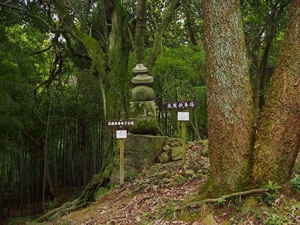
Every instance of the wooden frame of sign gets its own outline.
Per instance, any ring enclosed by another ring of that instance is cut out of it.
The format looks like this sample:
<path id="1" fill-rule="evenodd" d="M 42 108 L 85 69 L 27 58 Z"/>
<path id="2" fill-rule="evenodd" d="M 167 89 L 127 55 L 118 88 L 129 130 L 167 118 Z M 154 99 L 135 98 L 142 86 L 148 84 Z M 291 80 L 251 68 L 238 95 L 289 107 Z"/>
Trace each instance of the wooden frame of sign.
<path id="1" fill-rule="evenodd" d="M 110 121 L 106 121 L 106 126 L 114 130 L 115 130 L 115 136 L 119 143 L 120 153 L 120 163 L 119 161 L 120 169 L 120 184 L 123 184 L 124 182 L 124 156 L 125 140 L 127 137 L 127 132 L 126 128 L 133 127 L 137 126 L 137 121 L 135 120 L 108 120 Z"/>
<path id="2" fill-rule="evenodd" d="M 184 110 L 197 108 L 198 106 L 198 102 L 194 100 L 195 101 L 186 101 L 184 100 L 184 96 L 182 96 L 182 101 L 176 102 L 163 103 L 162 108 L 164 110 L 177 110 L 177 120 L 180 121 L 181 121 L 182 129 L 182 160 L 184 167 L 186 163 L 186 122 L 190 120 L 189 112 L 187 111 L 182 111 Z"/>

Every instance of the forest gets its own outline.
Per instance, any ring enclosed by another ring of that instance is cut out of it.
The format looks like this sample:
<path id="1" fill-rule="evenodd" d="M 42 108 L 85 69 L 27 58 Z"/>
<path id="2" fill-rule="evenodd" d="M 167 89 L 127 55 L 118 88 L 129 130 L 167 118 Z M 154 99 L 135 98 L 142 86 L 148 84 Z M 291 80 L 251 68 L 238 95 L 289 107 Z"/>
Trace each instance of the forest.
<path id="1" fill-rule="evenodd" d="M 44 221 L 57 214 L 84 208 L 95 200 L 95 193 L 104 187 L 108 187 L 112 164 L 117 146 L 117 142 L 112 132 L 104 123 L 108 121 L 132 118 L 131 100 L 137 96 L 133 91 L 134 67 L 145 64 L 149 81 L 153 78 L 151 86 L 155 94 L 155 135 L 181 138 L 181 126 L 177 119 L 176 111 L 167 111 L 163 109 L 164 102 L 197 101 L 198 107 L 190 110 L 190 119 L 186 128 L 187 141 L 209 140 L 209 150 L 210 176 L 206 183 L 199 188 L 197 200 L 216 198 L 230 194 L 259 188 L 274 184 L 282 185 L 293 180 L 297 182 L 296 189 L 300 193 L 300 165 L 297 159 L 300 147 L 300 0 L 158 0 L 14 0 L 0 0 L 0 203 L 0 224 L 6 224 L 10 218 L 23 217 L 49 212 L 46 217 L 39 217 L 40 221 Z M 58 199 L 63 199 L 66 203 L 57 203 Z"/>

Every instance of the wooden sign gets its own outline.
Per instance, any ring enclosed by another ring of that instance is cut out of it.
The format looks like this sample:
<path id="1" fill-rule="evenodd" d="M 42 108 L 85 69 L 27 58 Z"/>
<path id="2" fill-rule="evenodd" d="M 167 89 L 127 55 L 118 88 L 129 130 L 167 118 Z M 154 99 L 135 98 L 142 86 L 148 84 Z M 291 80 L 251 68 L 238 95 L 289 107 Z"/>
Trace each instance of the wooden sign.
<path id="1" fill-rule="evenodd" d="M 176 102 L 164 103 L 163 105 L 163 109 L 166 110 L 182 110 L 196 108 L 198 107 L 198 102 L 196 101 L 179 101 L 181 102 Z"/>
<path id="2" fill-rule="evenodd" d="M 189 112 L 178 112 L 177 115 L 177 120 L 180 121 L 189 121 Z"/>
<path id="3" fill-rule="evenodd" d="M 106 121 L 106 126 L 114 130 L 116 130 L 116 139 L 118 139 L 120 150 L 120 184 L 123 184 L 124 182 L 124 146 L 125 140 L 127 137 L 127 132 L 126 128 L 135 127 L 137 126 L 137 121 L 135 120 L 108 120 L 110 121 Z"/>
<path id="4" fill-rule="evenodd" d="M 126 128 L 133 127 L 137 126 L 137 121 L 135 120 L 108 120 L 110 121 L 106 121 L 106 126 L 107 126 L 113 129 Z"/>
<path id="5" fill-rule="evenodd" d="M 116 130 L 116 139 L 126 139 L 127 137 L 127 130 Z"/>
<path id="6" fill-rule="evenodd" d="M 182 127 L 182 140 L 183 138 L 182 145 L 182 161 L 184 166 L 186 166 L 186 122 L 190 121 L 189 120 L 189 112 L 182 110 L 197 108 L 198 106 L 198 102 L 196 101 L 184 101 L 184 96 L 182 96 L 182 101 L 178 102 L 174 102 L 166 103 L 163 104 L 163 109 L 166 110 L 177 110 L 177 120 L 180 121 L 181 121 Z"/>

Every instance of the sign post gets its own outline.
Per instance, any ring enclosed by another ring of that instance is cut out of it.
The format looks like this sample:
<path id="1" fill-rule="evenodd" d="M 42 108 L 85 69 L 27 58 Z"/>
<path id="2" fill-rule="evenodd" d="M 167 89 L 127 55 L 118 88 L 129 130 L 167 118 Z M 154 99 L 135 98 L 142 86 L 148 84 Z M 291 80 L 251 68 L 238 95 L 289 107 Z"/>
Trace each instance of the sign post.
<path id="1" fill-rule="evenodd" d="M 124 182 L 124 147 L 125 139 L 121 139 L 119 140 L 120 150 L 120 184 L 123 184 Z"/>
<path id="2" fill-rule="evenodd" d="M 189 121 L 189 112 L 177 112 L 177 117 L 178 121 L 181 121 L 182 133 L 182 142 L 183 140 L 182 147 L 182 161 L 185 166 L 186 162 L 186 122 Z"/>
<path id="3" fill-rule="evenodd" d="M 125 140 L 127 137 L 127 130 L 116 130 L 116 137 L 119 141 L 120 155 L 120 184 L 123 184 L 124 182 L 124 150 Z"/>
<path id="4" fill-rule="evenodd" d="M 163 103 L 163 109 L 168 110 L 177 110 L 177 120 L 180 121 L 181 121 L 182 129 L 182 142 L 183 140 L 182 147 L 182 161 L 184 166 L 186 163 L 186 122 L 189 121 L 189 112 L 184 110 L 198 107 L 198 102 L 196 101 L 184 101 L 184 100 L 180 102 Z"/>
<path id="5" fill-rule="evenodd" d="M 127 130 L 124 128 L 128 128 L 132 126 L 136 126 L 136 121 L 134 120 L 111 120 L 106 122 L 106 126 L 107 126 L 113 129 L 116 129 L 116 140 L 117 138 L 119 142 L 120 154 L 120 160 L 119 164 L 120 168 L 120 184 L 123 184 L 124 182 L 124 156 L 125 140 L 127 137 Z"/>

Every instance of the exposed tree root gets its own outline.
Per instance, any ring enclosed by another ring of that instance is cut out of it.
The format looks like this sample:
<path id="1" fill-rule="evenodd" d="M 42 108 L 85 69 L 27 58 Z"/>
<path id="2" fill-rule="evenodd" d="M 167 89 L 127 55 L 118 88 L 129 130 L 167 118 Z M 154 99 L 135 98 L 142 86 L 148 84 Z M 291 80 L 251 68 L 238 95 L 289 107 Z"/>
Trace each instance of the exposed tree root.
<path id="1" fill-rule="evenodd" d="M 52 220 L 56 218 L 60 217 L 70 212 L 86 207 L 90 202 L 94 201 L 94 194 L 101 186 L 105 186 L 108 184 L 110 176 L 112 169 L 112 163 L 110 163 L 104 170 L 104 171 L 94 176 L 83 192 L 79 198 L 71 202 L 67 202 L 62 205 L 61 207 L 57 208 L 54 209 L 48 212 L 36 220 L 36 222 L 40 223 L 48 220 Z"/>
<path id="2" fill-rule="evenodd" d="M 265 188 L 256 188 L 258 189 L 253 189 L 241 192 L 233 193 L 226 195 L 223 196 L 218 198 L 211 198 L 198 201 L 194 201 L 189 203 L 185 205 L 181 208 L 180 209 L 186 208 L 189 207 L 194 208 L 198 208 L 202 205 L 206 203 L 217 203 L 222 201 L 225 200 L 235 197 L 239 196 L 243 196 L 256 193 L 264 193 L 269 191 Z"/>

